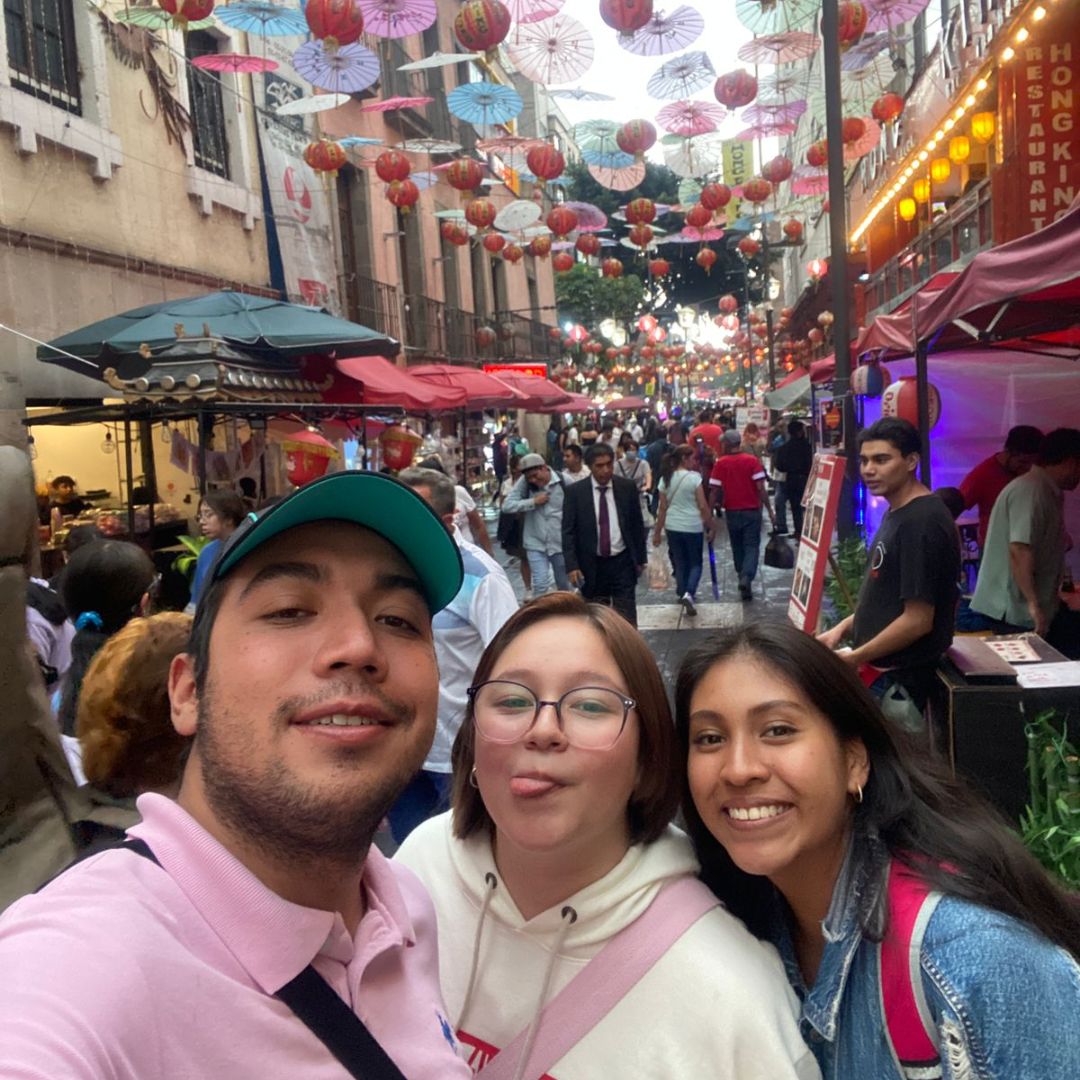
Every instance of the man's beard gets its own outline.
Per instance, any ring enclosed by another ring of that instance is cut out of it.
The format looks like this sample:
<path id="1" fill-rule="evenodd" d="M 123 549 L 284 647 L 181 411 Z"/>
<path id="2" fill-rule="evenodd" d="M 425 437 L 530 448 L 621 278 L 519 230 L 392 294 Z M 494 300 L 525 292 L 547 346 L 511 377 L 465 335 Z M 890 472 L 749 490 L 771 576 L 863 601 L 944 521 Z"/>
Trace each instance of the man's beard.
<path id="1" fill-rule="evenodd" d="M 382 819 L 421 766 L 426 747 L 420 747 L 414 759 L 401 757 L 390 771 L 377 775 L 362 787 L 359 779 L 349 798 L 300 784 L 281 758 L 268 761 L 260 770 L 243 762 L 258 760 L 256 733 L 235 740 L 231 750 L 220 737 L 220 717 L 215 719 L 210 679 L 198 702 L 198 729 L 195 743 L 205 796 L 214 813 L 245 844 L 280 862 L 332 862 L 344 865 L 361 865 Z M 311 701 L 281 703 L 272 720 L 275 726 L 287 723 L 287 717 L 315 703 Z M 381 703 L 400 724 L 416 723 L 413 711 L 382 698 Z M 349 768 L 349 752 L 344 750 L 340 769 Z M 234 718 L 234 731 L 245 730 Z"/>

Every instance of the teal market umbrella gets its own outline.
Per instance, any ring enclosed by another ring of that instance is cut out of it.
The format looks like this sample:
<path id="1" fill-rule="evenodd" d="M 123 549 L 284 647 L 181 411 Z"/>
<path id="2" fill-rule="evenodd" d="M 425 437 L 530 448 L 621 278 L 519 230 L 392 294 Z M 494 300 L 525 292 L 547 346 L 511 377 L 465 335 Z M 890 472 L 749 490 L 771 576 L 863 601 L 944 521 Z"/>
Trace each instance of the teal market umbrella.
<path id="1" fill-rule="evenodd" d="M 135 378 L 148 368 L 153 355 L 173 346 L 179 336 L 204 335 L 221 339 L 231 346 L 268 359 L 294 357 L 310 353 L 333 354 L 339 357 L 376 355 L 393 356 L 401 350 L 398 342 L 374 330 L 333 316 L 323 309 L 228 290 L 183 298 L 148 305 L 92 323 L 37 348 L 37 359 L 88 375 L 88 368 L 76 358 L 96 364 L 99 376 L 107 368 L 116 368 L 122 378 Z"/>

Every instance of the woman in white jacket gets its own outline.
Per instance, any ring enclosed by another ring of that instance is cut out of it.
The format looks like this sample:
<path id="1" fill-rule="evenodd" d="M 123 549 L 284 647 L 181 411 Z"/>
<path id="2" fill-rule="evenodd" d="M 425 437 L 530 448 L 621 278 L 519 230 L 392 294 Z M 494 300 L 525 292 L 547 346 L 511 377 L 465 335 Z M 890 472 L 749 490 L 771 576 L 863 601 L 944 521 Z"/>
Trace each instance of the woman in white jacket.
<path id="1" fill-rule="evenodd" d="M 775 951 L 762 946 L 723 908 L 699 904 L 698 867 L 685 836 L 669 824 L 679 797 L 681 769 L 668 702 L 656 663 L 642 637 L 614 611 L 567 593 L 555 593 L 529 604 L 509 620 L 483 654 L 471 688 L 469 709 L 454 749 L 454 810 L 415 829 L 397 856 L 426 884 L 437 910 L 443 995 L 475 1072 L 508 1080 L 609 1080 L 613 1077 L 657 1080 L 814 1078 L 819 1072 L 795 1025 L 796 1007 Z"/>

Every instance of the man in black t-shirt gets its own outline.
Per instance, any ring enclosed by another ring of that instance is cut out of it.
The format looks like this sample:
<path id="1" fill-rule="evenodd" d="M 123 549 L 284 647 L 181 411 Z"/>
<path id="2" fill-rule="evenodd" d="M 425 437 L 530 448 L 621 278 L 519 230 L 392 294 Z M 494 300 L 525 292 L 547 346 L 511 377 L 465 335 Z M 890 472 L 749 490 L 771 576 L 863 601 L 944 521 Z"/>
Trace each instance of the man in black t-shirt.
<path id="1" fill-rule="evenodd" d="M 854 646 L 841 651 L 846 660 L 859 667 L 868 665 L 885 672 L 870 688 L 881 697 L 897 682 L 906 689 L 919 709 L 925 705 L 937 663 L 952 642 L 961 554 L 956 526 L 944 503 L 916 479 L 921 444 L 918 432 L 908 421 L 888 417 L 861 431 L 859 438 L 860 472 L 870 493 L 887 500 L 889 507 L 870 545 L 868 570 L 853 614 L 818 638 L 833 649 L 850 633 Z"/>
<path id="2" fill-rule="evenodd" d="M 787 503 L 791 507 L 795 537 L 801 536 L 803 524 L 803 511 L 802 500 L 813 463 L 813 449 L 805 434 L 805 427 L 801 421 L 793 420 L 788 425 L 788 440 L 777 449 L 772 458 L 772 464 L 775 471 L 784 475 L 783 490 Z"/>

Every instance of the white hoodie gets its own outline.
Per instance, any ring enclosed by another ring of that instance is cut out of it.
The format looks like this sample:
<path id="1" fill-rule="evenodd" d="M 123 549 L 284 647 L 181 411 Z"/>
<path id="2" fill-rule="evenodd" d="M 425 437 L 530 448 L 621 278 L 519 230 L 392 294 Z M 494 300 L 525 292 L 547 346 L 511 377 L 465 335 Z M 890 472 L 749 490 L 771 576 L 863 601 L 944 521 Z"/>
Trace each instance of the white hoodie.
<path id="1" fill-rule="evenodd" d="M 499 877 L 488 838 L 454 839 L 449 812 L 424 823 L 411 834 L 396 857 L 417 874 L 431 894 L 438 919 L 440 974 L 445 1001 L 475 1071 L 511 1042 L 613 936 L 640 916 L 666 882 L 697 873 L 697 864 L 686 836 L 673 827 L 653 844 L 632 846 L 620 863 L 603 878 L 529 921 L 523 918 Z M 591 1031 L 553 1067 L 547 1080 L 814 1080 L 820 1072 L 797 1027 L 798 1007 L 775 950 L 754 938 L 735 917 L 718 907 L 698 920 Z M 465 1003 L 482 909 L 489 891 L 471 1000 Z M 568 905 L 577 914 L 576 922 L 562 916 Z M 540 1001 L 549 967 L 551 976 L 545 1000 Z"/>

